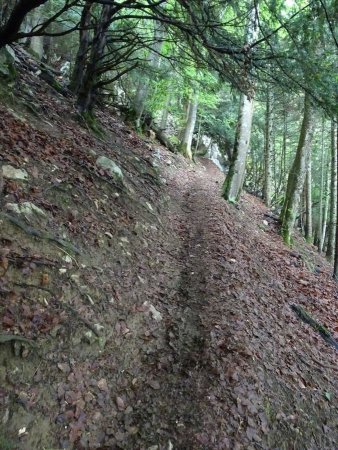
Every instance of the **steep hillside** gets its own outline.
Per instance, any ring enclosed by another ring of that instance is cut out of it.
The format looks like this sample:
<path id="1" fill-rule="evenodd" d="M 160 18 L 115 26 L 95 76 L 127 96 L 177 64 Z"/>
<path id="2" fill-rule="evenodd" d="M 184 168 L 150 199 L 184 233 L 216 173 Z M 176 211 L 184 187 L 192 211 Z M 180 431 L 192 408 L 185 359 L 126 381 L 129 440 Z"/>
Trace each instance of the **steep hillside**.
<path id="1" fill-rule="evenodd" d="M 149 139 L 141 139 L 109 108 L 97 113 L 100 138 L 79 121 L 70 98 L 66 98 L 33 75 L 23 70 L 13 94 L 0 109 L 1 180 L 0 377 L 0 449 L 254 449 L 259 448 L 334 449 L 338 441 L 337 404 L 337 350 L 315 329 L 301 321 L 291 306 L 301 306 L 338 338 L 337 289 L 331 278 L 331 268 L 299 236 L 294 250 L 282 245 L 277 224 L 259 200 L 247 194 L 238 206 L 225 203 L 219 194 L 224 175 L 210 162 L 202 159 L 193 165 Z"/>

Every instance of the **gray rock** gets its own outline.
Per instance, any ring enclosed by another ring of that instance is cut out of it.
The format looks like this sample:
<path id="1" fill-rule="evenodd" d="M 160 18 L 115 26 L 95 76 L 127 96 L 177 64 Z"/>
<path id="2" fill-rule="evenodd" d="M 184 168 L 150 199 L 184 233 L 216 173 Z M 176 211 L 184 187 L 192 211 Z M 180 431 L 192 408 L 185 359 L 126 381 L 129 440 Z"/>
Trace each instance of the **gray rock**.
<path id="1" fill-rule="evenodd" d="M 7 46 L 0 50 L 0 75 L 6 78 L 6 79 L 13 80 L 16 78 L 15 59 L 15 54 L 11 47 Z"/>
<path id="2" fill-rule="evenodd" d="M 23 215 L 31 217 L 35 215 L 38 216 L 43 217 L 47 217 L 47 216 L 46 212 L 32 203 L 30 202 L 24 202 L 20 204 L 12 203 L 7 203 L 5 206 L 6 210 L 11 211 L 18 214 L 23 214 Z"/>
<path id="3" fill-rule="evenodd" d="M 113 179 L 122 181 L 123 179 L 123 174 L 121 168 L 112 160 L 104 156 L 100 156 L 96 161 L 96 165 L 101 168 L 107 171 Z"/>
<path id="4" fill-rule="evenodd" d="M 28 174 L 26 170 L 24 169 L 17 169 L 10 165 L 3 165 L 2 168 L 2 173 L 4 178 L 16 180 L 21 180 L 25 181 L 28 180 Z"/>

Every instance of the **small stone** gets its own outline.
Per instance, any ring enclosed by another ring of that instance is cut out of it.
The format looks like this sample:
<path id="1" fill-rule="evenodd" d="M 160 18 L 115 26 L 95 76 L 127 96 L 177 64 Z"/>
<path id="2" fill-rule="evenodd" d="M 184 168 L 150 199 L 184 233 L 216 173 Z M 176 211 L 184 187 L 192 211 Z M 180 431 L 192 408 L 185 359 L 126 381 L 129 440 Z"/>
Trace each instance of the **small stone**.
<path id="1" fill-rule="evenodd" d="M 24 428 L 19 429 L 18 434 L 18 436 L 21 436 L 26 433 L 26 427 L 22 427 Z"/>
<path id="2" fill-rule="evenodd" d="M 101 412 L 97 411 L 96 411 L 93 416 L 93 420 L 96 422 L 100 422 L 98 421 L 102 420 L 102 416 Z"/>
<path id="3" fill-rule="evenodd" d="M 76 273 L 72 274 L 70 278 L 77 284 L 79 284 L 80 280 L 80 274 Z"/>
<path id="4" fill-rule="evenodd" d="M 108 158 L 104 156 L 100 156 L 96 161 L 96 165 L 100 168 L 101 168 L 107 171 L 112 178 L 122 181 L 123 179 L 123 173 L 121 169 L 115 162 Z"/>
<path id="5" fill-rule="evenodd" d="M 149 308 L 150 313 L 151 313 L 153 318 L 157 321 L 161 321 L 162 320 L 162 316 L 161 313 L 157 310 L 156 309 L 153 305 L 150 305 Z"/>
<path id="6" fill-rule="evenodd" d="M 60 371 L 67 374 L 68 373 L 70 373 L 71 369 L 69 365 L 70 364 L 64 363 L 58 363 L 57 365 Z"/>
<path id="7" fill-rule="evenodd" d="M 153 208 L 149 202 L 147 202 L 145 203 L 148 209 L 152 212 L 154 211 Z"/>
<path id="8" fill-rule="evenodd" d="M 148 383 L 148 385 L 154 389 L 155 390 L 159 390 L 160 388 L 160 383 L 158 381 L 154 380 L 149 380 Z"/>
<path id="9" fill-rule="evenodd" d="M 28 174 L 26 170 L 24 169 L 17 169 L 10 165 L 3 165 L 2 168 L 2 173 L 4 178 L 15 180 L 20 180 L 24 181 L 28 180 Z"/>
<path id="10" fill-rule="evenodd" d="M 100 390 L 106 392 L 110 391 L 109 390 L 107 382 L 108 381 L 104 378 L 103 378 L 99 380 L 97 384 Z"/>
<path id="11" fill-rule="evenodd" d="M 89 331 L 86 332 L 83 337 L 83 340 L 89 344 L 90 345 L 91 345 L 96 341 L 96 337 L 93 332 L 89 330 Z"/>
<path id="12" fill-rule="evenodd" d="M 72 259 L 69 255 L 65 255 L 62 259 L 67 263 L 72 263 Z"/>
<path id="13" fill-rule="evenodd" d="M 268 226 L 269 224 L 267 220 L 263 220 L 262 223 L 263 221 L 263 225 Z"/>
<path id="14" fill-rule="evenodd" d="M 92 326 L 95 328 L 96 332 L 100 334 L 104 329 L 104 326 L 98 323 L 96 323 Z M 94 304 L 93 300 L 92 302 L 91 300 L 91 304 Z"/>

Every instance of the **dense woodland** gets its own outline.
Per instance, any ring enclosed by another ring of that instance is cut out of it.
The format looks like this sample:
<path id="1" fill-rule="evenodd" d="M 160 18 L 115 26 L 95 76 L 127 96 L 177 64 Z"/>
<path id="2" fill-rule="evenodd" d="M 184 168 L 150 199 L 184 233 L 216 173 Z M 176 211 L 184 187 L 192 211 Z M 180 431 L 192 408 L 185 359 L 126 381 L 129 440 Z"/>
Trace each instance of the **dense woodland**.
<path id="1" fill-rule="evenodd" d="M 238 201 L 243 187 L 262 198 L 281 217 L 283 237 L 288 244 L 292 243 L 292 231 L 295 225 L 301 228 L 308 242 L 313 242 L 330 260 L 334 257 L 337 201 L 337 41 L 336 33 L 337 5 L 334 0 L 304 1 L 170 1 L 158 0 L 130 1 L 18 1 L 2 2 L 0 41 L 2 47 L 18 41 L 57 74 L 55 82 L 75 94 L 78 111 L 95 127 L 95 108 L 103 104 L 112 104 L 123 111 L 138 130 L 153 129 L 159 139 L 172 149 L 181 151 L 188 159 L 214 150 L 228 174 L 224 187 L 224 198 L 234 202 Z"/>

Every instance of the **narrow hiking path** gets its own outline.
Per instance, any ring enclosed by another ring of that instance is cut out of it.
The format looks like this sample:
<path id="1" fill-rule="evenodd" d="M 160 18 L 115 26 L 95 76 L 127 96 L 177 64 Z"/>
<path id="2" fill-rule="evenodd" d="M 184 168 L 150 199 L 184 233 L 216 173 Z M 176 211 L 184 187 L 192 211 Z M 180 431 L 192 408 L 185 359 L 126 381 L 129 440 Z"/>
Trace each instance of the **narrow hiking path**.
<path id="1" fill-rule="evenodd" d="M 162 222 L 169 225 L 168 251 L 174 258 L 176 269 L 176 291 L 166 303 L 164 345 L 147 360 L 147 365 L 154 368 L 157 382 L 153 388 L 139 393 L 136 419 L 144 433 L 135 440 L 135 448 L 190 449 L 334 448 L 337 432 L 336 406 L 324 399 L 323 393 L 337 391 L 336 380 L 327 377 L 327 371 L 311 360 L 316 354 L 304 337 L 308 333 L 292 314 L 288 303 L 292 295 L 292 289 L 287 290 L 278 266 L 266 265 L 270 253 L 276 251 L 275 245 L 283 246 L 277 239 L 264 248 L 261 234 L 267 231 L 257 229 L 257 221 L 244 218 L 243 211 L 225 203 L 219 195 L 223 176 L 211 162 L 205 161 L 196 167 L 180 169 L 176 167 L 166 171 L 170 201 Z M 333 362 L 336 355 L 319 337 L 315 344 L 331 356 Z"/>

